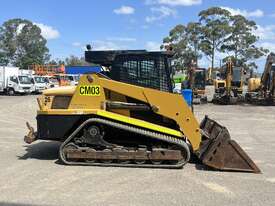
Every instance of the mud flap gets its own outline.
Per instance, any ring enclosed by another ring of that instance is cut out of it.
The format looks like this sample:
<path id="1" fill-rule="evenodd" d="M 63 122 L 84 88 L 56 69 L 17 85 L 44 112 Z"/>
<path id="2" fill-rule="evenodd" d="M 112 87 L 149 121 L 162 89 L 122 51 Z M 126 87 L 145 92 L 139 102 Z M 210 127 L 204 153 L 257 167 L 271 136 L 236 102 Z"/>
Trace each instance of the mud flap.
<path id="1" fill-rule="evenodd" d="M 236 141 L 230 139 L 230 135 L 227 129 L 216 122 L 212 120 L 205 116 L 205 117 L 201 124 L 201 130 L 203 138 L 198 154 L 198 156 L 202 163 L 208 166 L 219 170 L 230 171 L 239 171 L 246 172 L 261 173 L 260 169 L 257 166 L 246 153 L 239 145 Z"/>

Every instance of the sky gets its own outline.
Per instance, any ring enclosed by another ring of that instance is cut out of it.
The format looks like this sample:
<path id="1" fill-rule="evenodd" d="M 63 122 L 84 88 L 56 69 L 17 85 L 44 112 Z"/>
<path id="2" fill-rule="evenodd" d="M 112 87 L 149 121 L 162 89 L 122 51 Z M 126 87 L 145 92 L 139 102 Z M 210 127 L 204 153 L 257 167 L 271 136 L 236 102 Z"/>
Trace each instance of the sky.
<path id="1" fill-rule="evenodd" d="M 258 45 L 275 52 L 275 0 L 264 0 L 260 1 L 256 0 L 102 0 L 98 1 L 94 0 L 46 0 L 42 1 L 34 0 L 1 0 L 0 24 L 12 18 L 20 18 L 27 19 L 33 22 L 41 28 L 43 36 L 47 39 L 47 43 L 52 59 L 63 59 L 71 55 L 84 56 L 85 44 L 91 44 L 94 50 L 117 49 L 137 49 L 158 50 L 163 38 L 168 35 L 170 30 L 177 24 L 186 24 L 191 21 L 198 21 L 198 13 L 203 10 L 213 6 L 218 6 L 226 8 L 233 14 L 241 14 L 250 19 L 255 21 L 258 26 L 256 33 L 260 38 Z M 207 67 L 211 64 L 207 59 L 203 58 L 199 63 L 201 67 Z M 266 56 L 256 62 L 261 72 Z M 216 66 L 218 66 L 221 56 L 216 57 Z"/>

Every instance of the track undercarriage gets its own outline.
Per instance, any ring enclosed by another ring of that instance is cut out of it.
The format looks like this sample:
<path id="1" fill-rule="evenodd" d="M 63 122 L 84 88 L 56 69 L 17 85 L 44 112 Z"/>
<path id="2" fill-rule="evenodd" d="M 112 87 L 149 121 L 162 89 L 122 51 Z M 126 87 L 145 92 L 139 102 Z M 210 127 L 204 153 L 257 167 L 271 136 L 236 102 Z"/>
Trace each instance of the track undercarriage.
<path id="1" fill-rule="evenodd" d="M 259 92 L 247 92 L 245 98 L 246 102 L 252 104 L 256 105 L 269 106 L 274 106 L 275 104 L 275 98 L 274 96 L 269 94 L 267 95 L 268 94 L 263 94 Z"/>
<path id="2" fill-rule="evenodd" d="M 82 123 L 62 144 L 59 152 L 60 158 L 65 164 L 74 165 L 118 166 L 137 167 L 150 167 L 173 168 L 180 168 L 190 160 L 190 153 L 189 148 L 185 140 L 140 128 L 96 117 L 97 118 L 91 118 Z M 130 138 L 134 136 L 138 136 L 135 138 Z M 135 139 L 135 141 L 131 141 L 131 139 Z"/>
<path id="3" fill-rule="evenodd" d="M 233 90 L 229 92 L 225 91 L 219 92 L 214 94 L 212 102 L 215 104 L 227 105 L 231 105 L 243 103 L 244 101 L 244 96 L 243 98 L 242 93 L 240 93 L 234 90 Z"/>
<path id="4" fill-rule="evenodd" d="M 96 116 L 86 120 L 73 131 L 70 136 L 65 139 L 61 145 L 59 151 L 60 160 L 65 164 L 70 165 L 112 166 L 127 167 L 174 168 L 182 168 L 190 159 L 191 153 L 197 156 L 198 163 L 206 165 L 213 169 L 228 171 L 235 171 L 261 173 L 257 166 L 235 141 L 232 140 L 227 129 L 206 116 L 199 127 L 203 138 L 199 150 L 195 152 L 190 149 L 190 145 L 187 139 L 172 136 L 162 133 Z M 37 133 L 27 124 L 30 130 L 28 135 L 25 138 L 25 142 L 30 143 L 36 140 Z"/>

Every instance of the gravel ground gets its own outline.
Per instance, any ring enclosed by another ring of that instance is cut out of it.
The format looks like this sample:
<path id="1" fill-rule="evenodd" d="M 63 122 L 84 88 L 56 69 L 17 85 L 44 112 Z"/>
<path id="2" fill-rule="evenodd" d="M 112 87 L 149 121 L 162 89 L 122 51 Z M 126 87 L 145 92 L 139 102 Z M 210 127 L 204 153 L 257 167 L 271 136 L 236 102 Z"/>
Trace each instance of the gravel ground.
<path id="1" fill-rule="evenodd" d="M 0 95 L 0 205 L 233 205 L 274 205 L 275 199 L 275 157 L 274 153 L 275 143 L 275 107 L 265 107 L 245 105 L 225 106 L 219 106 L 210 104 L 195 106 L 195 114 L 200 121 L 206 113 L 229 129 L 232 138 L 237 141 L 262 170 L 263 174 L 256 174 L 210 171 L 202 170 L 194 164 L 188 164 L 181 170 L 113 168 L 77 166 L 64 166 L 57 162 L 59 142 L 38 141 L 30 145 L 23 143 L 23 137 L 26 132 L 25 121 L 29 121 L 35 126 L 36 96 L 20 96 L 10 97 Z"/>

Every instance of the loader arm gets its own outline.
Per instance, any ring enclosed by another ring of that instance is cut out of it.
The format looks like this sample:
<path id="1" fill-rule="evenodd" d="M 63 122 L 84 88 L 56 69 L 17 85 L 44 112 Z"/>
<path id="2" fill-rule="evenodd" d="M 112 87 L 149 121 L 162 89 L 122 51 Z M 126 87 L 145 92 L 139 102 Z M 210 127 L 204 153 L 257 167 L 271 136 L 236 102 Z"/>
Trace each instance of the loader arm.
<path id="1" fill-rule="evenodd" d="M 152 108 L 156 108 L 155 113 L 176 121 L 179 127 L 181 132 L 185 135 L 190 142 L 194 151 L 198 150 L 201 140 L 200 128 L 199 124 L 194 116 L 194 115 L 186 103 L 183 99 L 181 95 L 169 93 L 147 88 L 140 87 L 132 85 L 122 83 L 102 78 L 99 78 L 100 85 L 104 88 L 122 94 L 126 94 L 128 96 L 149 104 Z"/>

